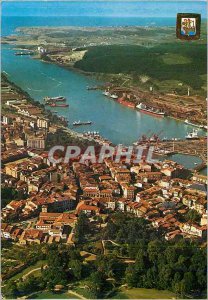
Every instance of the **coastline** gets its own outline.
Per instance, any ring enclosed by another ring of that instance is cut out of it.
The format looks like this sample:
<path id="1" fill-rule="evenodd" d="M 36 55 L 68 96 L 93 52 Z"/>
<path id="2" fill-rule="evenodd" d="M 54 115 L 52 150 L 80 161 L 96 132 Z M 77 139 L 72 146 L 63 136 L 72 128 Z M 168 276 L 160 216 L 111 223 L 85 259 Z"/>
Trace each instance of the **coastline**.
<path id="1" fill-rule="evenodd" d="M 13 82 L 9 80 L 7 76 L 2 72 L 1 77 L 12 87 L 20 94 L 18 95 L 24 96 L 26 100 L 34 106 L 43 110 L 43 116 L 49 119 L 52 127 L 62 130 L 62 134 L 64 131 L 68 136 L 69 134 L 68 139 L 73 138 L 77 139 L 77 143 L 79 141 L 85 143 L 86 141 L 91 143 L 95 143 L 95 147 L 97 145 L 103 145 L 107 143 L 112 144 L 109 140 L 107 140 L 101 136 L 95 137 L 92 136 L 94 135 L 86 136 L 81 133 L 77 132 L 74 130 L 64 125 L 64 122 L 60 122 L 62 121 L 58 118 L 58 116 L 53 114 L 47 110 L 46 110 L 45 106 L 38 101 L 36 101 L 25 91 Z M 20 116 L 22 115 L 15 112 L 13 113 Z M 3 112 L 5 108 L 3 106 L 2 109 L 2 114 Z M 8 113 L 6 112 L 5 112 L 6 115 Z"/>
<path id="2" fill-rule="evenodd" d="M 99 75 L 99 73 L 93 73 L 85 72 L 70 65 L 71 66 L 62 64 L 64 63 L 60 63 L 53 61 L 52 61 L 41 59 L 36 56 L 37 57 L 31 56 L 33 57 L 27 58 L 32 60 L 34 59 L 38 60 L 42 62 L 51 63 L 49 64 L 57 65 L 57 66 L 67 70 L 70 70 L 77 73 L 83 74 L 83 76 L 89 76 L 93 78 L 94 77 L 98 77 Z M 174 117 L 175 116 L 169 116 L 169 117 L 178 121 L 180 122 L 184 121 L 182 119 Z M 152 116 L 151 117 L 152 120 L 156 119 L 156 117 Z M 187 132 L 187 128 L 186 126 L 186 131 L 182 138 L 184 137 Z M 191 127 L 189 127 L 189 130 L 191 130 Z M 102 101 L 104 101 L 104 98 L 102 97 L 103 98 Z M 136 110 L 131 108 L 131 110 Z M 64 127 L 67 129 L 68 129 L 68 127 Z M 77 134 L 77 133 L 75 130 L 74 132 Z M 21 59 L 20 58 L 20 63 L 21 63 Z M 130 100 L 129 103 L 132 103 Z M 93 94 L 92 92 L 92 96 L 93 98 Z M 113 101 L 110 99 L 109 99 L 109 100 Z M 19 61 L 19 58 L 17 58 L 18 59 Z M 100 89 L 102 90 L 101 87 Z M 167 122 L 169 121 L 164 121 Z M 86 85 L 87 87 L 87 84 Z M 105 137 L 105 134 L 104 135 Z"/>
<path id="3" fill-rule="evenodd" d="M 93 138 L 93 135 L 87 135 L 77 132 L 70 128 L 63 125 L 58 125 L 54 121 L 51 121 L 51 128 L 57 129 L 62 131 L 63 137 L 63 142 L 64 140 L 66 146 L 67 142 L 67 139 L 72 140 L 76 145 L 76 143 L 82 146 L 82 142 L 84 146 L 87 146 L 86 142 L 90 142 L 90 146 L 92 143 L 96 143 L 95 146 L 110 145 L 114 147 L 116 145 L 114 145 L 108 140 L 107 140 L 101 136 Z M 44 106 L 39 103 L 41 102 L 35 101 L 29 96 L 27 92 L 26 92 L 14 83 L 9 80 L 8 79 L 4 74 L 2 74 L 4 78 L 12 86 L 19 91 L 20 94 L 25 96 L 26 99 L 28 99 L 28 103 L 32 103 L 33 105 L 37 107 L 41 107 L 43 109 L 43 113 L 46 113 L 45 108 Z M 191 153 L 177 152 L 179 154 L 183 154 L 189 156 L 197 156 L 201 159 L 200 155 L 198 155 Z M 168 159 L 168 156 L 165 158 Z M 60 131 L 58 134 L 60 135 Z M 47 151 L 48 147 L 46 147 Z"/>
<path id="4" fill-rule="evenodd" d="M 35 59 L 39 59 L 40 61 L 56 65 L 67 70 L 70 70 L 79 74 L 81 74 L 85 76 L 92 77 L 98 80 L 102 80 L 100 77 L 104 78 L 102 79 L 104 80 L 108 80 L 106 79 L 113 76 L 116 76 L 116 74 L 108 74 L 92 72 L 88 72 L 75 67 L 71 65 L 63 64 L 65 63 L 60 63 L 55 60 L 51 60 L 49 55 L 49 60 L 45 60 L 41 58 L 35 57 L 32 58 Z M 177 117 L 173 115 L 172 116 L 170 110 L 168 115 L 167 113 L 164 109 L 165 114 L 165 118 L 166 117 L 176 120 L 180 122 L 185 122 L 186 118 L 186 116 L 184 116 L 184 118 Z M 126 102 L 130 104 L 135 104 L 135 107 L 131 107 L 131 109 L 137 110 L 136 108 L 136 104 L 139 104 L 128 100 L 128 98 L 126 98 L 125 101 Z M 148 90 L 142 90 L 137 88 L 139 93 L 140 92 L 148 93 Z M 128 89 L 135 89 L 135 87 L 126 87 L 127 90 Z M 156 93 L 158 94 L 156 95 L 160 97 L 159 98 L 163 96 L 163 94 Z M 102 87 L 104 88 L 97 88 L 104 91 L 105 90 L 105 86 Z M 114 91 L 114 89 L 109 87 L 110 90 Z M 114 99 L 108 98 L 111 100 L 115 101 Z M 196 125 L 200 125 L 202 124 L 196 123 Z M 202 130 L 206 130 L 203 126 Z M 149 94 L 152 96 L 152 95 L 150 92 Z M 121 105 L 123 104 L 121 103 L 120 103 Z M 153 103 L 152 103 L 153 105 L 155 104 Z M 123 87 L 124 88 L 125 90 L 125 87 Z"/>
<path id="5" fill-rule="evenodd" d="M 85 34 L 81 31 L 81 38 L 75 41 L 66 37 L 66 42 L 54 32 L 53 31 L 58 27 L 56 26 L 50 28 L 36 27 L 32 30 L 28 27 L 23 27 L 19 29 L 22 36 L 14 35 L 15 39 L 10 41 L 10 36 L 5 37 L 3 44 L 6 40 L 8 46 L 9 44 L 16 49 L 34 50 L 33 59 L 37 59 L 43 62 L 51 63 L 57 66 L 70 71 L 100 80 L 104 85 L 100 90 L 108 90 L 114 94 L 114 88 L 127 90 L 131 97 L 125 97 L 125 103 L 134 106 L 142 102 L 150 108 L 154 108 L 165 112 L 165 115 L 178 121 L 183 122 L 187 119 L 194 124 L 206 126 L 206 122 L 204 113 L 205 107 L 204 96 L 196 89 L 191 87 L 190 97 L 187 97 L 186 81 L 181 80 L 182 84 L 180 85 L 179 82 L 174 82 L 175 77 L 167 79 L 167 82 L 154 75 L 150 76 L 150 81 L 144 83 L 140 78 L 139 73 L 134 77 L 128 69 L 122 69 L 121 73 L 116 72 L 116 69 L 104 69 L 94 66 L 94 68 L 88 66 L 93 63 L 96 58 L 102 57 L 103 53 L 98 46 L 109 46 L 110 50 L 113 55 L 119 55 L 120 52 L 112 52 L 113 47 L 122 46 L 136 47 L 137 46 L 147 48 L 149 41 L 152 46 L 161 44 L 160 39 L 153 41 L 147 37 L 144 39 L 144 43 L 137 44 L 135 40 L 131 41 L 129 45 L 127 42 L 118 44 L 118 39 L 112 43 L 110 42 L 111 36 L 108 32 L 106 36 L 107 41 L 104 45 L 99 44 L 99 39 L 90 38 L 86 40 L 82 41 Z M 42 47 L 43 52 L 35 48 L 41 45 L 33 36 L 39 32 L 46 37 L 48 33 L 55 33 L 55 34 L 46 41 Z M 160 60 L 168 60 L 165 66 L 167 67 L 175 62 L 175 55 L 171 56 L 172 51 L 169 52 L 167 47 L 167 53 L 159 56 Z M 64 28 L 83 31 L 85 29 L 90 32 L 94 32 L 95 28 L 89 27 L 67 26 L 62 28 L 65 35 Z M 126 27 L 121 27 L 121 33 L 119 33 L 119 38 L 123 38 L 126 33 Z M 172 36 L 167 35 L 167 43 L 173 43 Z M 180 64 L 188 63 L 182 56 Z M 112 34 L 116 28 L 108 28 Z M 118 92 L 118 96 L 122 99 L 122 92 Z M 185 87 L 177 90 L 176 85 Z M 91 51 L 91 47 L 96 48 L 95 51 Z M 143 25 L 140 29 L 147 30 Z M 170 55 L 165 58 L 164 55 L 169 53 Z M 83 62 L 89 60 L 88 65 Z M 120 103 L 121 105 L 128 106 L 124 103 Z M 133 30 L 138 26 L 132 26 Z M 88 59 L 88 51 L 91 59 Z M 201 106 L 201 114 L 198 109 Z M 28 35 L 25 40 L 24 34 Z M 170 26 L 165 26 L 168 30 Z M 99 31 L 103 28 L 99 26 Z M 132 59 L 138 58 L 133 56 Z M 63 44 L 57 44 L 59 42 Z"/>

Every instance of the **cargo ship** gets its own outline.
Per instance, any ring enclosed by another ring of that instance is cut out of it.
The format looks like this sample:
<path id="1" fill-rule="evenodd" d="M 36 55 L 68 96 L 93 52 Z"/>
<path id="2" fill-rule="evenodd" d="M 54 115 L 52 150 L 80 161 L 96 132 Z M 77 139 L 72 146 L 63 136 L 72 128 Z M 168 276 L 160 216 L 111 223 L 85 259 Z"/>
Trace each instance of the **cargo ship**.
<path id="1" fill-rule="evenodd" d="M 54 97 L 48 97 L 48 96 L 44 98 L 44 101 L 47 102 L 58 102 L 61 101 L 59 102 L 66 101 L 66 98 L 62 96 Z"/>
<path id="2" fill-rule="evenodd" d="M 62 104 L 52 103 L 48 105 L 51 107 L 69 107 L 69 104 Z"/>
<path id="3" fill-rule="evenodd" d="M 122 98 L 119 98 L 117 102 L 127 107 L 131 108 L 135 108 L 135 104 L 131 102 L 127 101 Z"/>
<path id="4" fill-rule="evenodd" d="M 200 128 L 204 128 L 204 126 L 202 125 L 195 124 L 191 122 L 187 121 L 189 120 L 187 118 L 184 122 L 185 124 L 193 126 Z"/>
<path id="5" fill-rule="evenodd" d="M 77 126 L 86 125 L 91 125 L 92 123 L 92 121 L 81 122 L 80 120 L 78 121 L 73 122 L 73 126 Z"/>
<path id="6" fill-rule="evenodd" d="M 165 113 L 157 109 L 152 108 L 148 108 L 145 104 L 141 103 L 139 103 L 136 107 L 138 110 L 144 113 L 158 117 L 164 117 L 165 115 Z"/>
<path id="7" fill-rule="evenodd" d="M 194 140 L 199 139 L 198 132 L 198 130 L 193 129 L 193 131 L 189 133 L 184 137 L 189 140 Z"/>

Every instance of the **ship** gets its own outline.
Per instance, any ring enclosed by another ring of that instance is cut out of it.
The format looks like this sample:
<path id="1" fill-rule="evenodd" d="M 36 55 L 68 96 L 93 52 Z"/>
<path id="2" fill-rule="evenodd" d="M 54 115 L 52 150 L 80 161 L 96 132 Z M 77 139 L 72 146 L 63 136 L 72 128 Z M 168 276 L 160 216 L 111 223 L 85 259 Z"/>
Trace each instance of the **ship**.
<path id="1" fill-rule="evenodd" d="M 116 94 L 112 94 L 111 93 L 110 98 L 114 99 L 118 99 L 118 96 Z"/>
<path id="2" fill-rule="evenodd" d="M 187 140 L 194 140 L 199 139 L 198 132 L 198 130 L 193 129 L 193 131 L 187 134 L 185 137 Z"/>
<path id="3" fill-rule="evenodd" d="M 131 102 L 127 101 L 126 102 L 123 98 L 119 98 L 118 100 L 118 104 L 119 103 L 123 105 L 130 108 L 135 108 L 135 104 Z"/>
<path id="4" fill-rule="evenodd" d="M 200 128 L 204 128 L 204 126 L 202 125 L 195 124 L 191 122 L 187 121 L 189 120 L 187 118 L 184 122 L 185 124 L 193 126 Z"/>
<path id="5" fill-rule="evenodd" d="M 48 96 L 44 98 L 44 100 L 46 103 L 51 102 L 67 101 L 66 100 L 66 98 L 62 96 L 54 97 L 48 97 Z"/>
<path id="6" fill-rule="evenodd" d="M 93 90 L 98 90 L 100 88 L 97 86 L 91 86 L 93 87 L 87 86 L 87 90 L 90 90 L 88 91 Z"/>
<path id="7" fill-rule="evenodd" d="M 110 97 L 111 96 L 110 92 L 106 91 L 105 90 L 102 94 L 105 96 Z"/>
<path id="8" fill-rule="evenodd" d="M 52 103 L 48 105 L 51 107 L 69 107 L 69 104 L 62 104 Z"/>
<path id="9" fill-rule="evenodd" d="M 108 91 L 104 91 L 102 94 L 107 97 L 109 97 L 116 100 L 117 98 L 118 100 L 118 96 L 116 94 L 112 94 Z"/>
<path id="10" fill-rule="evenodd" d="M 164 117 L 165 115 L 165 113 L 164 112 L 157 109 L 152 108 L 148 108 L 145 104 L 141 103 L 139 103 L 136 107 L 138 110 L 144 113 L 152 115 L 159 117 Z"/>
<path id="11" fill-rule="evenodd" d="M 73 126 L 77 126 L 86 125 L 91 125 L 92 123 L 92 121 L 81 122 L 80 120 L 78 121 L 73 122 Z"/>

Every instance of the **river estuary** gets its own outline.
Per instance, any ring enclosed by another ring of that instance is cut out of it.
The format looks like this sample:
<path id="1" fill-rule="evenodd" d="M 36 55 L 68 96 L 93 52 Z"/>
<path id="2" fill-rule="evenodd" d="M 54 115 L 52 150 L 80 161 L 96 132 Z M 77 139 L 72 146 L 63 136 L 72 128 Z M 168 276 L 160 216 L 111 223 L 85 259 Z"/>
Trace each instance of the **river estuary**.
<path id="1" fill-rule="evenodd" d="M 89 131 L 99 131 L 102 136 L 110 140 L 115 144 L 120 144 L 128 145 L 133 143 L 143 134 L 161 133 L 159 137 L 176 138 L 185 138 L 187 132 L 192 131 L 193 127 L 176 120 L 167 117 L 163 118 L 159 118 L 146 115 L 130 108 L 125 107 L 118 103 L 103 96 L 101 91 L 88 91 L 86 86 L 94 86 L 102 83 L 92 77 L 70 70 L 68 70 L 54 64 L 43 62 L 28 56 L 14 56 L 15 49 L 8 45 L 2 45 L 2 70 L 7 74 L 8 78 L 30 94 L 34 99 L 43 102 L 43 97 L 48 96 L 57 96 L 61 95 L 67 97 L 68 108 L 49 108 L 54 111 L 59 115 L 66 117 L 69 122 L 69 127 L 75 129 L 79 132 Z M 200 158 L 181 155 L 177 155 L 173 158 L 180 163 L 183 163 L 186 167 L 193 168 L 195 163 L 201 163 Z M 72 123 L 79 120 L 84 121 L 93 121 L 92 125 L 73 128 Z M 11 34 L 16 27 L 11 21 L 12 27 L 6 34 Z M 202 130 L 198 134 L 204 134 Z M 18 26 L 23 25 L 18 22 Z"/>

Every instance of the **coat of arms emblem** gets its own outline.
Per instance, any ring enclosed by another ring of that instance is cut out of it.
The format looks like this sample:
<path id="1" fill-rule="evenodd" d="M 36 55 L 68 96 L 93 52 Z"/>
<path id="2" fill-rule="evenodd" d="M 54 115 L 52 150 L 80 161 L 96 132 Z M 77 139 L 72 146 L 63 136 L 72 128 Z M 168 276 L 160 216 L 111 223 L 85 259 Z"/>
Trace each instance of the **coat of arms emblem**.
<path id="1" fill-rule="evenodd" d="M 189 40 L 194 39 L 199 39 L 200 35 L 200 23 L 201 19 L 199 14 L 188 14 L 179 13 L 177 16 L 177 26 L 176 33 L 178 38 L 183 39 Z"/>

